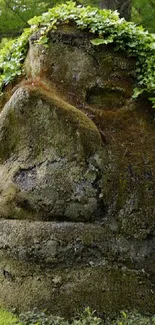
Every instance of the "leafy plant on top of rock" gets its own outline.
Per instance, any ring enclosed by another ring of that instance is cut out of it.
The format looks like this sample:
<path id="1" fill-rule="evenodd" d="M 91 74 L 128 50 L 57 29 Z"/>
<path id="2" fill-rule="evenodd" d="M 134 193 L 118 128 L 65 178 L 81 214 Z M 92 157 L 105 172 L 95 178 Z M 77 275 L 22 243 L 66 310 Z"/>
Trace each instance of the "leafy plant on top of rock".
<path id="1" fill-rule="evenodd" d="M 16 40 L 6 45 L 0 52 L 0 87 L 1 89 L 17 76 L 21 74 L 23 62 L 27 52 L 29 36 L 39 29 L 40 31 L 40 38 L 38 43 L 46 46 L 48 42 L 48 34 L 49 30 L 55 30 L 57 26 L 63 23 L 67 24 L 71 21 L 76 23 L 77 27 L 82 30 L 86 30 L 95 35 L 91 42 L 94 46 L 113 43 L 115 47 L 115 50 L 122 50 L 126 52 L 128 56 L 132 56 L 136 57 L 137 63 L 136 62 L 137 82 L 133 96 L 136 99 L 143 91 L 147 91 L 151 96 L 151 100 L 154 104 L 155 82 L 155 36 L 151 35 L 141 27 L 136 27 L 134 23 L 128 22 L 123 18 L 120 19 L 117 11 L 106 10 L 102 10 L 88 6 L 89 7 L 76 6 L 75 2 L 70 1 L 66 4 L 62 4 L 55 7 L 42 14 L 41 16 L 35 17 L 28 22 L 32 26 L 25 30 L 23 34 Z"/>

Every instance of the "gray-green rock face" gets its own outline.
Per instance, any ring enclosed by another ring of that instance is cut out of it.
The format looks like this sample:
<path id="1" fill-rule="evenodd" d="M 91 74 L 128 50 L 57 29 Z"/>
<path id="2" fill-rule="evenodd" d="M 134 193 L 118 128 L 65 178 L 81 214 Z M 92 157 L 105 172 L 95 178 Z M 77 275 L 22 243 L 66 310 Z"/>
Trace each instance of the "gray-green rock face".
<path id="1" fill-rule="evenodd" d="M 135 60 L 127 58 L 121 53 L 114 52 L 112 47 L 101 46 L 96 49 L 90 43 L 91 35 L 76 30 L 74 26 L 62 26 L 58 31 L 49 34 L 50 41 L 48 50 L 36 44 L 37 34 L 31 38 L 29 51 L 25 64 L 26 74 L 30 78 L 18 86 L 0 114 L 0 303 L 5 306 L 15 307 L 19 310 L 26 310 L 36 307 L 42 309 L 46 308 L 58 315 L 69 316 L 87 306 L 105 313 L 111 313 L 124 309 L 135 308 L 142 312 L 154 312 L 155 304 L 154 294 L 155 274 L 155 182 L 154 176 L 155 172 L 154 152 L 155 128 L 152 111 L 146 99 L 136 101 L 132 100 L 135 72 Z"/>
<path id="2" fill-rule="evenodd" d="M 1 114 L 1 126 L 0 133 L 1 139 L 0 150 L 1 162 L 5 162 L 1 167 L 1 194 L 0 213 L 2 218 L 9 218 L 55 220 L 82 220 L 87 221 L 101 213 L 101 206 L 100 191 L 97 185 L 99 170 L 101 163 L 101 138 L 97 128 L 93 122 L 85 115 L 72 106 L 61 100 L 51 98 L 44 94 L 40 94 L 36 90 L 32 91 L 27 88 L 19 88 L 14 94 L 6 105 Z"/>
<path id="3" fill-rule="evenodd" d="M 154 312 L 154 286 L 151 282 L 146 272 L 147 264 L 147 256 L 144 254 L 149 251 L 153 258 L 155 242 L 151 241 L 149 247 L 147 241 L 141 241 L 127 240 L 121 237 L 119 238 L 100 225 L 64 222 L 63 223 L 51 222 L 33 222 L 14 220 L 5 220 L 0 222 L 0 303 L 6 306 L 15 307 L 19 310 L 28 310 L 37 307 L 41 309 L 47 309 L 58 315 L 62 315 L 67 317 L 89 305 L 93 309 L 96 307 L 98 311 L 111 314 L 122 309 L 128 309 L 137 307 L 141 311 Z M 145 269 L 141 268 L 145 265 Z"/>
<path id="4" fill-rule="evenodd" d="M 36 77 L 40 76 L 45 79 L 52 82 L 65 98 L 70 102 L 72 102 L 77 106 L 84 108 L 84 104 L 91 105 L 91 107 L 98 108 L 112 109 L 116 110 L 126 105 L 131 98 L 134 85 L 135 69 L 135 61 L 131 58 L 126 58 L 121 52 L 114 52 L 114 48 L 111 46 L 102 46 L 96 49 L 91 45 L 90 40 L 94 39 L 94 35 L 78 30 L 73 26 L 63 25 L 54 34 L 52 30 L 49 34 L 50 41 L 48 49 L 36 44 L 36 41 L 39 37 L 39 33 L 34 34 L 30 39 L 30 47 L 25 64 L 26 69 L 28 76 Z M 113 96 L 113 100 L 109 99 Z"/>

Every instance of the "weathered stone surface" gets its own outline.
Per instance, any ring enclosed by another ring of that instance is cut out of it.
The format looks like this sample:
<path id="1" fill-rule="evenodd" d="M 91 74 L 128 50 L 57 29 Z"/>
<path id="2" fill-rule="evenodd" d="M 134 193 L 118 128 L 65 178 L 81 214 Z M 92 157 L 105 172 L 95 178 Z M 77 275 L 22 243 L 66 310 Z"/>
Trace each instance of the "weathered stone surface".
<path id="1" fill-rule="evenodd" d="M 0 168 L 1 178 L 0 184 L 1 190 L 0 215 L 6 218 L 20 218 L 52 220 L 57 219 L 89 220 L 101 213 L 102 201 L 100 198 L 100 192 L 97 186 L 99 170 L 101 162 L 101 138 L 98 130 L 94 123 L 84 114 L 72 106 L 57 98 L 53 99 L 46 94 L 42 94 L 35 90 L 32 91 L 28 88 L 20 88 L 15 93 L 5 107 L 1 114 L 0 119 L 1 123 L 0 134 L 1 139 L 0 146 L 0 156 L 2 164 Z"/>
<path id="2" fill-rule="evenodd" d="M 38 33 L 31 37 L 29 51 L 25 64 L 26 74 L 30 79 L 21 84 L 0 113 L 0 267 L 0 303 L 6 306 L 15 307 L 19 310 L 27 310 L 36 306 L 41 309 L 47 308 L 54 313 L 68 316 L 88 305 L 101 312 L 110 313 L 123 309 L 135 308 L 142 312 L 154 312 L 155 306 L 154 292 L 155 278 L 155 150 L 154 146 L 155 136 L 155 125 L 153 112 L 145 97 L 135 102 L 132 97 L 135 79 L 135 59 L 125 57 L 124 53 L 114 52 L 113 47 L 105 46 L 93 47 L 90 42 L 92 35 L 75 29 L 75 26 L 62 26 L 55 32 L 49 33 L 50 43 L 46 49 L 34 42 L 38 37 Z"/>
<path id="3" fill-rule="evenodd" d="M 121 52 L 114 52 L 114 48 L 111 46 L 101 46 L 100 49 L 92 46 L 89 40 L 94 39 L 94 35 L 79 31 L 73 26 L 66 25 L 59 28 L 58 31 L 49 33 L 50 40 L 48 49 L 36 44 L 39 34 L 38 32 L 30 38 L 30 47 L 25 65 L 27 73 L 30 76 L 35 77 L 39 75 L 43 78 L 47 79 L 56 85 L 57 89 L 61 90 L 64 96 L 70 101 L 77 105 L 94 104 L 93 106 L 109 109 L 113 108 L 114 110 L 125 105 L 131 97 L 134 85 L 135 70 L 135 60 L 131 58 L 126 58 Z M 111 95 L 114 96 L 112 102 L 110 99 Z M 115 106 L 113 103 L 115 100 Z"/>
<path id="4" fill-rule="evenodd" d="M 61 265 L 63 267 L 70 267 L 96 265 L 104 265 L 105 262 L 112 262 L 120 264 L 130 269 L 143 270 L 144 274 L 150 269 L 153 275 L 155 272 L 154 265 L 150 265 L 150 260 L 148 260 L 148 256 L 153 261 L 155 257 L 155 239 L 151 237 L 149 241 L 146 239 L 140 241 L 132 238 L 128 239 L 123 236 L 118 236 L 112 232 L 110 232 L 108 228 L 104 227 L 99 224 L 90 224 L 66 222 L 31 222 L 24 220 L 20 221 L 16 220 L 4 220 L 0 222 L 0 249 L 8 258 L 13 256 L 22 261 L 38 264 L 43 267 L 57 267 Z"/>
<path id="5" fill-rule="evenodd" d="M 95 307 L 100 312 L 110 314 L 124 308 L 138 308 L 142 313 L 144 308 L 148 312 L 154 312 L 154 285 L 150 280 L 148 274 L 148 264 L 146 252 L 150 251 L 150 256 L 154 257 L 154 250 L 155 242 L 152 240 L 149 246 L 145 240 L 140 243 L 128 240 L 122 237 L 118 238 L 99 225 L 87 224 L 81 223 L 33 222 L 13 220 L 0 221 L 0 303 L 10 307 L 15 307 L 19 310 L 24 310 L 31 309 L 35 307 L 50 309 L 54 314 L 70 316 L 77 310 L 81 310 L 88 305 L 94 309 Z"/>

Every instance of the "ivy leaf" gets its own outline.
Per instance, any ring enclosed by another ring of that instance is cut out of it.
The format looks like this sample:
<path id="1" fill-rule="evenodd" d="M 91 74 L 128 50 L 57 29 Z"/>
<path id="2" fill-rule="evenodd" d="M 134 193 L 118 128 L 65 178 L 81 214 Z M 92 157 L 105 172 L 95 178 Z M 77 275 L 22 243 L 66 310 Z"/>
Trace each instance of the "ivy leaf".
<path id="1" fill-rule="evenodd" d="M 102 38 L 98 38 L 91 40 L 91 42 L 92 44 L 97 46 L 100 45 L 105 44 L 105 42 L 106 40 Z"/>
<path id="2" fill-rule="evenodd" d="M 34 16 L 33 18 L 28 21 L 28 24 L 31 26 L 38 26 L 42 21 L 42 16 Z"/>
<path id="3" fill-rule="evenodd" d="M 44 45 L 48 43 L 49 38 L 47 36 L 43 36 L 35 43 Z"/>
<path id="4" fill-rule="evenodd" d="M 138 98 L 138 96 L 142 94 L 145 90 L 148 90 L 144 88 L 135 88 L 134 91 L 132 98 L 134 99 Z"/>

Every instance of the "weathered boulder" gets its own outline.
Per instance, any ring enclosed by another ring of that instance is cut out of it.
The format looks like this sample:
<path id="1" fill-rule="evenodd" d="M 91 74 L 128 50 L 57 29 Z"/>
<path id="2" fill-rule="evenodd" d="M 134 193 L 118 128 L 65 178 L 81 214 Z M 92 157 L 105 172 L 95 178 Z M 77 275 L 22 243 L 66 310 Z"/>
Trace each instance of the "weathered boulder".
<path id="1" fill-rule="evenodd" d="M 51 94 L 45 93 L 39 93 L 36 89 L 32 90 L 28 88 L 19 88 L 14 94 L 3 110 L 0 119 L 1 123 L 0 134 L 1 140 L 0 144 L 1 172 L 1 195 L 0 210 L 1 218 L 14 218 L 36 220 L 34 219 L 53 220 L 63 220 L 67 219 L 74 220 L 82 220 L 87 221 L 101 213 L 102 203 L 100 197 L 100 191 L 98 187 L 98 176 L 100 165 L 101 138 L 98 130 L 94 123 L 84 114 L 72 106 L 57 98 L 52 98 Z"/>
<path id="2" fill-rule="evenodd" d="M 122 309 L 131 309 L 136 308 L 142 312 L 154 312 L 154 284 L 149 275 L 149 268 L 148 253 L 150 256 L 150 260 L 154 259 L 154 255 L 155 241 L 151 239 L 150 243 L 146 240 L 140 242 L 132 239 L 128 240 L 121 236 L 119 238 L 100 225 L 65 222 L 33 222 L 14 220 L 5 220 L 0 222 L 0 290 L 1 288 L 0 301 L 1 305 L 18 308 L 16 310 L 27 310 L 32 309 L 37 306 L 40 309 L 47 309 L 58 315 L 62 315 L 67 317 L 89 305 L 93 309 L 96 307 L 98 311 L 102 313 L 111 314 Z"/>
<path id="3" fill-rule="evenodd" d="M 91 34 L 77 30 L 74 26 L 62 25 L 57 31 L 49 33 L 49 47 L 45 48 L 35 42 L 39 36 L 38 32 L 31 37 L 29 51 L 25 64 L 26 74 L 29 79 L 20 84 L 0 114 L 0 275 L 0 304 L 15 307 L 19 310 L 27 310 L 36 306 L 41 309 L 46 308 L 56 314 L 68 316 L 88 305 L 101 312 L 110 313 L 123 309 L 135 308 L 143 312 L 154 312 L 155 304 L 154 294 L 155 290 L 155 181 L 154 177 L 155 171 L 154 153 L 155 127 L 152 109 L 145 98 L 134 101 L 132 96 L 135 80 L 135 59 L 125 57 L 124 53 L 115 52 L 112 46 L 100 46 L 96 48 L 90 43 Z"/>
<path id="4" fill-rule="evenodd" d="M 36 45 L 36 40 L 39 35 L 35 34 L 30 40 L 30 49 L 26 61 L 27 74 L 34 78 L 40 75 L 43 79 L 47 79 L 58 89 L 65 100 L 70 102 L 85 113 L 96 124 L 101 135 L 103 144 L 102 151 L 103 155 L 98 182 L 97 186 L 102 188 L 100 195 L 103 197 L 104 211 L 101 218 L 107 217 L 108 225 L 113 217 L 120 231 L 126 235 L 141 238 L 145 237 L 154 231 L 155 223 L 155 213 L 154 206 L 155 202 L 154 191 L 154 142 L 155 131 L 154 126 L 154 115 L 151 107 L 145 98 L 135 101 L 132 99 L 133 89 L 135 85 L 135 59 L 126 57 L 124 53 L 116 52 L 112 46 L 105 46 L 93 47 L 90 42 L 93 37 L 90 33 L 78 31 L 74 26 L 61 26 L 56 32 L 49 34 L 50 37 L 49 48 L 45 50 L 42 46 Z"/>

